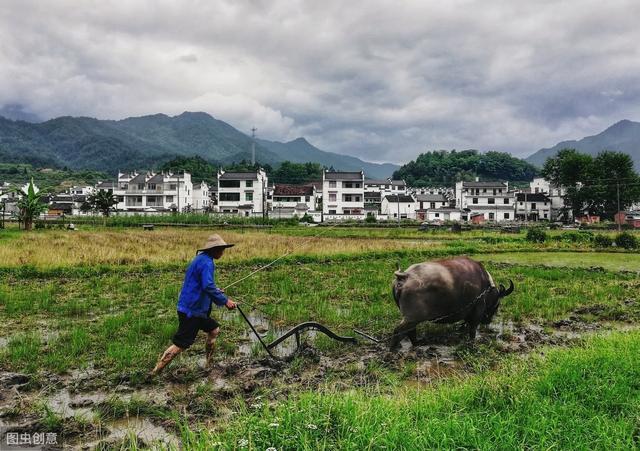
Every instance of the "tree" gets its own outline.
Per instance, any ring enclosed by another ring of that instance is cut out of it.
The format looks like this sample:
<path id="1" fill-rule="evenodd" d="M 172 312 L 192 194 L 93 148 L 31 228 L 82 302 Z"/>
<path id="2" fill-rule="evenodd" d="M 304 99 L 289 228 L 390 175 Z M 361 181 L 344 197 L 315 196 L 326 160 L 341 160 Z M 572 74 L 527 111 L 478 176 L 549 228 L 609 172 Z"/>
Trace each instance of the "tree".
<path id="1" fill-rule="evenodd" d="M 42 191 L 37 192 L 32 178 L 26 190 L 18 189 L 17 192 L 21 197 L 17 203 L 17 207 L 19 212 L 19 220 L 23 223 L 25 230 L 31 230 L 34 219 L 38 217 L 40 214 L 46 212 L 48 208 L 47 204 L 42 201 Z"/>
<path id="2" fill-rule="evenodd" d="M 618 210 L 618 203 L 621 211 L 640 199 L 640 176 L 633 170 L 633 162 L 630 156 L 624 153 L 611 151 L 603 151 L 594 158 L 589 155 L 579 153 L 573 149 L 562 149 L 555 157 L 548 159 L 542 170 L 542 175 L 554 184 L 565 187 L 566 192 L 564 199 L 575 215 L 585 212 L 611 219 Z"/>
<path id="3" fill-rule="evenodd" d="M 310 162 L 304 163 L 295 163 L 288 161 L 284 161 L 277 169 L 270 174 L 270 178 L 276 183 L 300 184 L 309 182 L 314 180 L 318 180 L 322 178 L 323 167 L 319 164 Z"/>
<path id="4" fill-rule="evenodd" d="M 114 197 L 112 192 L 103 190 L 101 190 L 87 197 L 87 203 L 92 206 L 90 207 L 95 211 L 101 212 L 104 217 L 108 217 L 112 209 L 112 207 L 118 203 L 117 199 Z"/>
<path id="5" fill-rule="evenodd" d="M 439 150 L 420 154 L 416 159 L 404 165 L 393 174 L 393 178 L 405 180 L 410 186 L 453 186 L 457 180 L 472 180 L 477 177 L 493 180 L 528 181 L 537 174 L 537 170 L 534 166 L 507 153 L 495 152 L 480 153 L 475 150 L 453 151 Z"/>

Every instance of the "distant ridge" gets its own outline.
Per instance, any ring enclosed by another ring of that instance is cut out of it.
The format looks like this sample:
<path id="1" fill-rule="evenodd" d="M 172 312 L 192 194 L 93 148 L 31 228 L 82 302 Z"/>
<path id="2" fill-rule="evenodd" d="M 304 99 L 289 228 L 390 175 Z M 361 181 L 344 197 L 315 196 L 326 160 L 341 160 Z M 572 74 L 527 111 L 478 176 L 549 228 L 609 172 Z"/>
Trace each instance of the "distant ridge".
<path id="1" fill-rule="evenodd" d="M 230 125 L 203 112 L 186 112 L 172 117 L 162 114 L 126 118 L 122 120 L 99 120 L 94 118 L 65 116 L 38 123 L 10 119 L 0 116 L 0 163 L 30 163 L 37 166 L 96 170 L 114 173 L 119 170 L 145 169 L 156 167 L 176 156 L 191 156 L 198 155 L 213 163 L 224 164 L 250 159 L 251 138 Z M 257 160 L 264 164 L 276 165 L 285 160 L 300 162 L 314 162 L 341 170 L 364 170 L 373 177 L 389 177 L 398 165 L 369 163 L 354 157 L 323 151 L 313 146 L 304 137 L 285 143 L 257 139 L 256 150 Z"/>
<path id="2" fill-rule="evenodd" d="M 550 148 L 541 149 L 526 158 L 526 161 L 541 167 L 547 159 L 556 155 L 559 150 L 566 148 L 576 149 L 580 152 L 594 156 L 604 150 L 610 150 L 622 152 L 629 154 L 634 162 L 636 170 L 640 170 L 640 123 L 627 120 L 622 120 L 609 127 L 599 134 L 576 140 L 563 141 Z"/>

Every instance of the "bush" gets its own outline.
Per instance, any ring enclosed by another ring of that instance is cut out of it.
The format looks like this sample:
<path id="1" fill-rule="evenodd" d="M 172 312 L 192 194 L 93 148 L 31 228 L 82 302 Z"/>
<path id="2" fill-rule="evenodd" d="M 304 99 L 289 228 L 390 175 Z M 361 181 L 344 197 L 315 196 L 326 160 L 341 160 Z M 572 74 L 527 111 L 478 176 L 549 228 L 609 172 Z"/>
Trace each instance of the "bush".
<path id="1" fill-rule="evenodd" d="M 566 231 L 556 236 L 555 240 L 573 243 L 588 243 L 592 242 L 595 238 L 593 232 L 587 231 Z"/>
<path id="2" fill-rule="evenodd" d="M 634 249 L 638 247 L 638 241 L 635 236 L 628 232 L 622 232 L 616 236 L 615 241 L 616 246 L 626 249 Z"/>
<path id="3" fill-rule="evenodd" d="M 547 238 L 547 234 L 545 230 L 541 228 L 529 228 L 527 231 L 526 240 L 530 242 L 539 243 L 544 243 Z"/>
<path id="4" fill-rule="evenodd" d="M 368 223 L 376 223 L 376 217 L 372 214 L 368 214 L 365 219 L 365 222 Z"/>
<path id="5" fill-rule="evenodd" d="M 613 239 L 610 236 L 602 234 L 599 234 L 595 236 L 594 241 L 595 246 L 599 248 L 606 248 L 611 247 L 613 243 Z"/>

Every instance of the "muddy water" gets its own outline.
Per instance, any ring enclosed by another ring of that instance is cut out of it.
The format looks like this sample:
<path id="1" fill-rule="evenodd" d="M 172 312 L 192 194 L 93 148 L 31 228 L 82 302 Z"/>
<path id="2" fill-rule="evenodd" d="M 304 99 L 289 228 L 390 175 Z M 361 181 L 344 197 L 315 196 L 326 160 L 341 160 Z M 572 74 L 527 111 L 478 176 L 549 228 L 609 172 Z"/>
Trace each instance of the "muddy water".
<path id="1" fill-rule="evenodd" d="M 291 328 L 285 328 L 274 326 L 266 316 L 257 310 L 246 313 L 247 317 L 264 343 L 268 344 L 288 332 Z M 240 319 L 246 328 L 245 332 L 237 341 L 237 355 L 245 357 L 253 357 L 264 351 L 258 338 L 244 321 Z M 293 354 L 298 346 L 294 335 L 286 339 L 273 349 L 272 353 L 279 357 L 287 357 Z M 300 333 L 300 342 L 312 345 L 317 336 L 316 330 L 308 330 Z M 229 313 L 224 313 L 223 320 L 233 320 L 238 321 L 237 317 L 233 316 Z"/>

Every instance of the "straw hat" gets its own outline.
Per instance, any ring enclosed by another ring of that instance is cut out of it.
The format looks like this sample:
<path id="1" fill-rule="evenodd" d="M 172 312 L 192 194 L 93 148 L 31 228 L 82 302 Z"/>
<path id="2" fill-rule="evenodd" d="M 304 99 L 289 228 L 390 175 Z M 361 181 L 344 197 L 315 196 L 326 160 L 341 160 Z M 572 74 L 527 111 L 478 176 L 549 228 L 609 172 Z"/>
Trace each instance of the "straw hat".
<path id="1" fill-rule="evenodd" d="M 199 249 L 199 251 L 203 251 L 214 248 L 228 248 L 234 246 L 234 244 L 228 244 L 223 240 L 221 236 L 217 234 L 213 234 L 208 237 L 207 241 L 202 248 Z"/>

